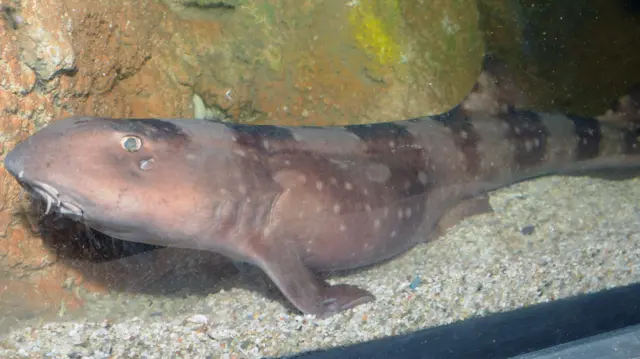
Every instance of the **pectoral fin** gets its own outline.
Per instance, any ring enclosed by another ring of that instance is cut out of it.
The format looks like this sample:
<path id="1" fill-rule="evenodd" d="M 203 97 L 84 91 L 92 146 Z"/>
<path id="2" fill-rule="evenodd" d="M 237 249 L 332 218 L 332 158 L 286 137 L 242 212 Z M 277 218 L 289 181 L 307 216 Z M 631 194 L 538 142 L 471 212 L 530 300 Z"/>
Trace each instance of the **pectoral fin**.
<path id="1" fill-rule="evenodd" d="M 317 276 L 301 261 L 296 253 L 284 246 L 276 248 L 266 248 L 257 259 L 257 263 L 266 273 L 290 302 L 303 313 L 315 315 L 319 318 L 325 318 L 337 313 L 376 299 L 370 292 L 355 286 L 345 284 L 331 285 Z"/>
<path id="2" fill-rule="evenodd" d="M 489 197 L 486 195 L 478 195 L 478 196 L 463 200 L 444 214 L 438 223 L 436 231 L 438 235 L 442 235 L 450 228 L 456 225 L 466 218 L 476 215 L 487 213 L 491 213 L 493 210 L 489 202 Z"/>

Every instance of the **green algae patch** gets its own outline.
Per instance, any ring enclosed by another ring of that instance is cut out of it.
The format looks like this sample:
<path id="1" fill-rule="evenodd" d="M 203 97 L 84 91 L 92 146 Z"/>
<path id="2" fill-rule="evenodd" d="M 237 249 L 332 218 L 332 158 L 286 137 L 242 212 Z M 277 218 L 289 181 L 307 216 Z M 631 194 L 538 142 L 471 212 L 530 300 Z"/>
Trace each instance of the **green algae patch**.
<path id="1" fill-rule="evenodd" d="M 404 53 L 402 42 L 402 34 L 403 20 L 400 7 L 397 0 L 358 0 L 350 2 L 349 20 L 354 32 L 354 37 L 360 47 L 373 59 L 382 65 L 394 64 L 400 62 Z"/>

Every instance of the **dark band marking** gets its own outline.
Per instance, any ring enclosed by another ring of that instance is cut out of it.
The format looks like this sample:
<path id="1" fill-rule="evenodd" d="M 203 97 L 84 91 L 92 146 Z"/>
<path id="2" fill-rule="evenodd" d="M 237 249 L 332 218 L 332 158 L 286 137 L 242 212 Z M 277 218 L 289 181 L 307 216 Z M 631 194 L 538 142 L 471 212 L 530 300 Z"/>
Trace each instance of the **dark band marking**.
<path id="1" fill-rule="evenodd" d="M 434 115 L 432 116 L 426 116 L 413 118 L 405 120 L 406 122 L 411 123 L 415 123 L 423 121 L 428 120 L 434 119 L 434 117 L 441 116 L 443 115 Z"/>
<path id="2" fill-rule="evenodd" d="M 234 131 L 239 134 L 245 134 L 256 138 L 265 139 L 284 140 L 293 139 L 293 136 L 290 130 L 286 128 L 281 126 L 267 125 L 254 125 L 242 124 L 226 122 L 225 125 Z"/>
<path id="3" fill-rule="evenodd" d="M 426 117 L 428 119 L 436 121 L 442 124 L 447 127 L 451 127 L 451 124 L 455 122 L 467 121 L 465 111 L 459 104 L 450 110 L 439 114 Z M 414 121 L 418 121 L 426 118 L 416 118 L 418 119 L 413 119 Z"/>
<path id="4" fill-rule="evenodd" d="M 398 123 L 390 122 L 365 125 L 350 125 L 344 126 L 345 130 L 359 138 L 365 146 L 365 151 L 371 156 L 391 167 L 404 168 L 414 168 L 424 166 L 423 150 L 419 146 L 415 146 L 415 141 L 412 134 L 408 131 L 406 127 Z"/>
<path id="5" fill-rule="evenodd" d="M 286 127 L 270 125 L 256 125 L 240 124 L 227 122 L 223 124 L 235 133 L 236 142 L 241 145 L 251 147 L 269 152 L 280 150 L 279 149 L 291 147 L 295 141 L 292 132 Z"/>
<path id="6" fill-rule="evenodd" d="M 365 125 L 354 125 L 344 126 L 345 130 L 357 136 L 365 145 L 367 154 L 375 161 L 387 165 L 391 172 L 390 177 L 385 184 L 386 189 L 390 189 L 397 194 L 399 198 L 407 198 L 424 194 L 432 187 L 431 176 L 427 165 L 428 161 L 424 149 L 416 143 L 414 137 L 403 124 L 405 121 Z M 421 180 L 421 176 L 427 176 Z"/>
<path id="7" fill-rule="evenodd" d="M 324 126 L 308 125 L 298 125 L 300 126 L 296 126 L 296 128 L 305 129 L 315 129 L 320 130 L 328 128 Z"/>
<path id="8" fill-rule="evenodd" d="M 386 141 L 393 140 L 406 140 L 412 143 L 412 136 L 405 127 L 391 122 L 386 123 L 379 123 L 367 125 L 348 125 L 344 127 L 347 131 L 355 135 L 367 144 L 374 143 L 382 140 Z"/>
<path id="9" fill-rule="evenodd" d="M 624 135 L 623 150 L 625 154 L 640 154 L 640 125 L 633 125 L 632 127 L 624 131 Z"/>
<path id="10" fill-rule="evenodd" d="M 77 117 L 79 118 L 75 118 L 73 122 L 75 125 L 84 124 L 88 123 L 90 120 L 90 118 L 84 117 Z"/>
<path id="11" fill-rule="evenodd" d="M 475 127 L 462 108 L 458 106 L 447 112 L 432 117 L 432 119 L 446 126 L 451 132 L 455 145 L 464 155 L 466 173 L 473 176 L 477 174 L 480 170 L 480 157 L 477 147 L 480 137 Z"/>
<path id="12" fill-rule="evenodd" d="M 602 133 L 600 123 L 595 119 L 577 116 L 575 115 L 567 115 L 567 117 L 573 121 L 575 129 L 575 133 L 577 137 L 576 160 L 584 160 L 597 157 L 600 151 L 600 143 L 602 139 Z"/>
<path id="13" fill-rule="evenodd" d="M 188 136 L 182 129 L 175 124 L 166 120 L 156 119 L 124 119 L 120 120 L 116 119 L 104 119 L 111 123 L 112 128 L 118 131 L 127 133 L 140 135 L 147 138 L 155 141 L 164 140 L 173 140 L 175 139 L 186 140 Z"/>
<path id="14" fill-rule="evenodd" d="M 393 180 L 393 176 L 405 178 L 410 178 L 409 185 L 407 188 L 406 183 L 402 186 L 401 192 L 403 196 L 408 197 L 415 196 L 423 194 L 434 186 L 434 184 L 431 180 L 431 178 L 429 175 L 433 172 L 429 172 L 427 179 L 427 183 L 422 183 L 419 179 L 420 177 L 418 173 L 417 169 L 411 169 L 409 173 L 396 173 L 391 176 Z M 423 172 L 426 173 L 428 172 L 426 168 L 422 168 Z"/>
<path id="15" fill-rule="evenodd" d="M 506 135 L 509 140 L 511 140 L 515 148 L 514 158 L 515 164 L 520 167 L 530 167 L 539 164 L 544 158 L 546 151 L 547 140 L 549 135 L 548 130 L 537 114 L 531 111 L 510 109 L 499 117 L 508 124 L 509 128 Z"/>
<path id="16" fill-rule="evenodd" d="M 468 174 L 473 175 L 477 174 L 480 170 L 481 161 L 479 159 L 480 157 L 477 146 L 480 138 L 472 122 L 466 120 L 462 121 L 452 122 L 449 127 L 452 133 L 454 142 L 457 148 L 464 154 L 465 160 L 465 169 Z"/>

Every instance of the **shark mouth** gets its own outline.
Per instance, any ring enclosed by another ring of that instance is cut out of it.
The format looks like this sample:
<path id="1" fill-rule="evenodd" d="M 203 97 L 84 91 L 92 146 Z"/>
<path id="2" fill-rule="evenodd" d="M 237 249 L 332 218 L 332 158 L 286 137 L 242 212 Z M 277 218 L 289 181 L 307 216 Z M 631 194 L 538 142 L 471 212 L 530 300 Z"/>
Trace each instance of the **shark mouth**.
<path id="1" fill-rule="evenodd" d="M 31 193 L 35 194 L 43 200 L 44 200 L 46 204 L 45 215 L 49 214 L 53 209 L 63 215 L 68 215 L 74 217 L 83 218 L 84 213 L 81 207 L 74 203 L 68 200 L 61 200 L 59 191 L 49 184 L 37 181 L 31 181 L 26 184 Z"/>

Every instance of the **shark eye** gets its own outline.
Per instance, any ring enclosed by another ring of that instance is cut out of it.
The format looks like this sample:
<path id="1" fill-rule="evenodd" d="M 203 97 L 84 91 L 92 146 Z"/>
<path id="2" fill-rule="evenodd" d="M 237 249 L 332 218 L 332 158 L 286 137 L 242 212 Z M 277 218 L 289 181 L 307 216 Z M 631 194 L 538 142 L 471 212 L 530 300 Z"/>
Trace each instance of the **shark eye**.
<path id="1" fill-rule="evenodd" d="M 135 152 L 139 150 L 142 146 L 142 141 L 139 137 L 133 136 L 126 136 L 121 139 L 121 145 L 126 151 L 131 152 Z"/>

